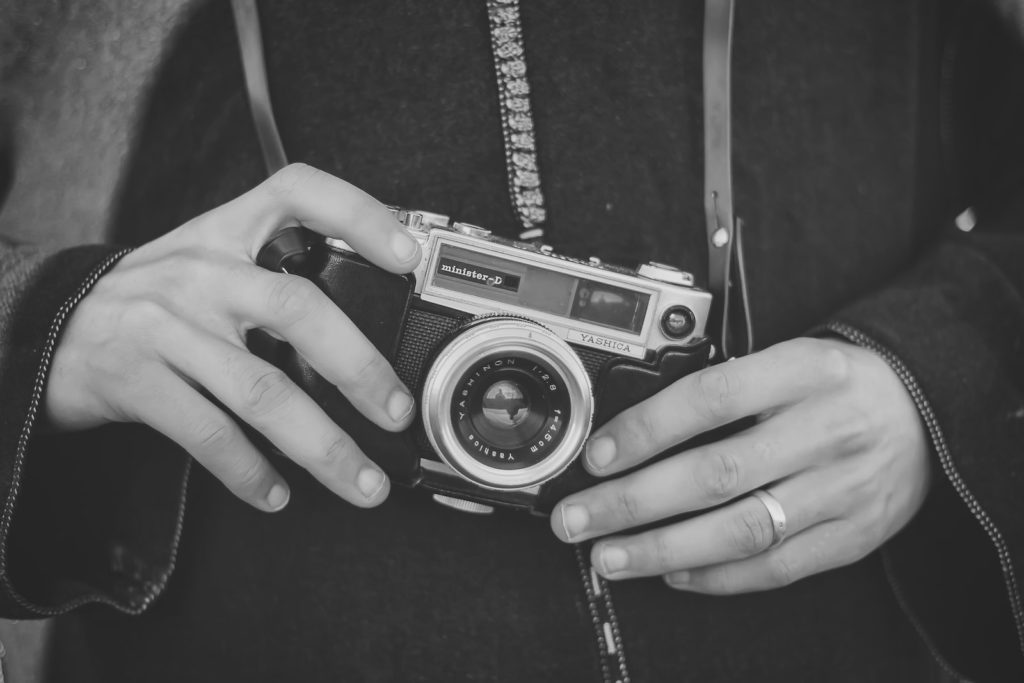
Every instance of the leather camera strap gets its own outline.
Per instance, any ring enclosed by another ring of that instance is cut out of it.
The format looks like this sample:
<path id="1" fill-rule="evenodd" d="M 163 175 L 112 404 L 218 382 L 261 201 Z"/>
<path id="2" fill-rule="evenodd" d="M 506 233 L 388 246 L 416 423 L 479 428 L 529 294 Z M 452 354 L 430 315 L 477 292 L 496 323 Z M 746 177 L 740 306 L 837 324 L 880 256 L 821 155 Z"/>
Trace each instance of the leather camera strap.
<path id="1" fill-rule="evenodd" d="M 232 0 L 232 5 L 249 102 L 268 176 L 286 166 L 288 162 L 273 113 L 268 85 L 261 28 L 255 0 Z"/>
<path id="2" fill-rule="evenodd" d="M 752 325 L 742 252 L 741 222 L 734 214 L 732 175 L 731 102 L 731 61 L 735 0 L 706 0 L 705 7 L 703 50 L 704 139 L 704 200 L 707 242 L 709 287 L 714 301 L 709 329 L 718 330 L 723 359 L 727 359 L 736 350 L 732 343 L 730 305 L 732 298 L 737 298 L 742 309 L 743 351 L 749 354 L 753 347 Z"/>

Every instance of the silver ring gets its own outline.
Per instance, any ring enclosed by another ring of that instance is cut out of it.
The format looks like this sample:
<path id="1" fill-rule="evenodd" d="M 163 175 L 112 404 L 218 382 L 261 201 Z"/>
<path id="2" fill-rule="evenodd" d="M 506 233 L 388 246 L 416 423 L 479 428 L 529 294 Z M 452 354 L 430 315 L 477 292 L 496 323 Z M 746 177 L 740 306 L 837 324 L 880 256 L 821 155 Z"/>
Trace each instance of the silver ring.
<path id="1" fill-rule="evenodd" d="M 776 546 L 784 540 L 787 530 L 787 520 L 786 515 L 779 501 L 770 493 L 763 489 L 758 489 L 751 492 L 751 495 L 759 500 L 766 508 L 772 521 L 773 531 L 773 537 L 769 548 Z"/>

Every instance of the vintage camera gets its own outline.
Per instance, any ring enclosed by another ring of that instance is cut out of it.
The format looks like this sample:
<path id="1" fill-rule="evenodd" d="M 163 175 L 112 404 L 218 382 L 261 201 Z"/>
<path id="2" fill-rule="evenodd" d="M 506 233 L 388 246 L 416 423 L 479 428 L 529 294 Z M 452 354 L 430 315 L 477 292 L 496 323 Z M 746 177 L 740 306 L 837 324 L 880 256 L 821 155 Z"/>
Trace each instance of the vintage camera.
<path id="1" fill-rule="evenodd" d="M 253 351 L 284 369 L 397 483 L 429 489 L 438 501 L 467 511 L 486 512 L 496 505 L 517 507 L 545 515 L 561 497 L 597 482 L 583 469 L 579 456 L 593 427 L 708 363 L 712 347 L 704 332 L 712 295 L 694 286 L 690 274 L 653 261 L 634 270 L 557 254 L 549 247 L 503 239 L 486 229 L 427 212 L 392 209 L 398 219 L 422 245 L 423 259 L 413 273 L 400 277 L 373 266 L 344 243 L 297 228 L 279 234 L 262 248 L 257 261 L 264 267 L 308 277 L 324 290 L 389 360 L 418 401 L 419 417 L 405 433 L 390 433 L 373 425 L 289 346 L 265 336 L 250 341 Z"/>

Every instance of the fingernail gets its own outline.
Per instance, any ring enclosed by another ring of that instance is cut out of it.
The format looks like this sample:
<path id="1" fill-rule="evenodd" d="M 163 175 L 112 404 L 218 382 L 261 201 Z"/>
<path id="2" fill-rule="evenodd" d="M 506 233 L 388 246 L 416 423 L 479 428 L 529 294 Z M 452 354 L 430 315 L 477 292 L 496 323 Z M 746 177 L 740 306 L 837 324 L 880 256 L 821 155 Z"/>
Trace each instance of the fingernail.
<path id="1" fill-rule="evenodd" d="M 610 437 L 602 436 L 592 440 L 587 444 L 585 457 L 591 469 L 598 471 L 602 471 L 610 465 L 615 457 L 615 443 Z"/>
<path id="2" fill-rule="evenodd" d="M 279 483 L 272 486 L 266 497 L 266 502 L 271 511 L 278 511 L 286 506 L 290 497 L 290 492 L 287 487 Z"/>
<path id="3" fill-rule="evenodd" d="M 690 575 L 689 571 L 676 571 L 665 576 L 666 580 L 670 585 L 682 587 L 689 585 Z"/>
<path id="4" fill-rule="evenodd" d="M 402 264 L 410 261 L 416 257 L 419 247 L 418 242 L 401 229 L 393 234 L 391 238 L 390 245 L 395 255 Z"/>
<path id="5" fill-rule="evenodd" d="M 599 555 L 599 561 L 605 574 L 610 574 L 620 572 L 628 567 L 629 559 L 628 551 L 620 547 L 608 545 L 603 547 Z"/>
<path id="6" fill-rule="evenodd" d="M 387 400 L 386 409 L 389 416 L 395 423 L 401 423 L 405 421 L 414 409 L 414 401 L 411 395 L 402 387 L 393 391 Z"/>
<path id="7" fill-rule="evenodd" d="M 385 477 L 382 471 L 375 467 L 364 467 L 358 474 L 356 482 L 357 487 L 366 499 L 374 499 L 385 485 Z"/>
<path id="8" fill-rule="evenodd" d="M 586 530 L 589 522 L 589 514 L 586 508 L 577 504 L 567 504 L 562 507 L 561 514 L 563 529 L 565 533 L 567 540 L 572 540 Z"/>

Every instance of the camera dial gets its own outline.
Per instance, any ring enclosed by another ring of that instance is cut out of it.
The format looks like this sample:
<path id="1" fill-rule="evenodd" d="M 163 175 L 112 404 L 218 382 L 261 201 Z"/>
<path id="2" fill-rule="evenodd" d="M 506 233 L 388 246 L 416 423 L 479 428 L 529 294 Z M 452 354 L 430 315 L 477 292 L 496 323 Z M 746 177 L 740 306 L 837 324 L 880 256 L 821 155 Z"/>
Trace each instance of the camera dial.
<path id="1" fill-rule="evenodd" d="M 561 339 L 535 321 L 511 316 L 487 316 L 473 320 L 454 334 L 437 355 L 425 379 L 421 410 L 427 437 L 442 460 L 463 477 L 482 487 L 503 490 L 515 490 L 534 487 L 560 474 L 579 453 L 591 428 L 593 403 L 589 378 L 577 354 Z"/>

